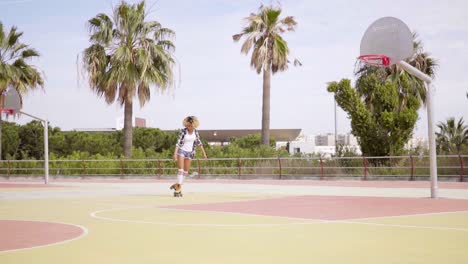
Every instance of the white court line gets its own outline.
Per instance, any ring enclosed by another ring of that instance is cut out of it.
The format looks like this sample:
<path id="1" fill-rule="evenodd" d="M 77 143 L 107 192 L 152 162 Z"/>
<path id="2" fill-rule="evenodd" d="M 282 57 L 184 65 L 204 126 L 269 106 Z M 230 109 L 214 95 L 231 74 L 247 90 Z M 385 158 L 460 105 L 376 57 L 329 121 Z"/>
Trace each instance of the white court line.
<path id="1" fill-rule="evenodd" d="M 117 208 L 100 210 L 90 213 L 90 217 L 94 218 L 109 221 L 119 222 L 134 223 L 150 224 L 172 226 L 197 227 L 264 227 L 287 226 L 299 225 L 320 224 L 327 223 L 330 221 L 307 219 L 315 222 L 296 222 L 292 223 L 272 224 L 220 224 L 198 223 L 200 224 L 189 223 L 181 224 L 183 223 L 161 222 L 156 222 L 136 220 L 130 220 L 99 216 L 100 213 L 116 211 L 122 210 L 141 209 L 148 208 L 159 209 L 163 208 L 156 208 L 152 206 L 151 207 L 145 206 L 147 207 L 137 207 Z M 228 212 L 205 211 L 196 211 L 199 212 L 203 212 L 220 213 L 231 214 Z M 188 211 L 190 210 L 176 209 L 172 209 L 179 211 Z M 255 216 L 257 215 L 245 214 L 247 216 Z M 274 216 L 268 216 L 260 215 L 266 217 L 276 217 Z"/>
<path id="2" fill-rule="evenodd" d="M 87 228 L 83 226 L 61 222 L 42 221 L 28 220 L 8 219 L 2 219 L 0 220 L 19 221 L 42 222 L 43 223 L 56 223 L 73 226 L 79 227 L 83 231 L 81 235 L 74 238 L 53 243 L 43 245 L 28 247 L 21 248 L 8 250 L 5 250 L 1 251 L 0 249 L 0 254 L 4 253 L 8 253 L 17 251 L 33 249 L 46 247 L 64 244 L 67 243 L 80 239 L 87 235 L 88 235 L 89 232 Z"/>
<path id="3" fill-rule="evenodd" d="M 95 202 L 89 201 L 91 202 L 79 201 L 73 201 L 72 204 L 89 205 L 107 206 L 111 206 L 126 207 L 126 208 L 132 206 L 131 204 L 120 204 L 104 202 Z M 137 205 L 136 207 L 138 207 Z"/>
<path id="4" fill-rule="evenodd" d="M 363 222 L 351 221 L 347 221 L 343 220 L 345 221 L 334 221 L 337 223 L 343 223 L 356 224 L 365 225 L 380 226 L 387 227 L 406 228 L 423 229 L 442 230 L 465 231 L 468 231 L 468 228 L 455 228 L 440 226 L 423 226 L 407 225 L 389 224 L 371 223 Z"/>
<path id="5" fill-rule="evenodd" d="M 445 212 L 430 213 L 412 214 L 402 215 L 384 216 L 376 217 L 358 218 L 354 218 L 348 219 L 352 221 L 359 220 L 373 220 L 378 219 L 397 218 L 407 217 L 424 216 L 429 216 L 436 215 L 451 214 L 464 213 L 468 213 L 468 211 L 449 211 Z"/>
<path id="6" fill-rule="evenodd" d="M 270 215 L 264 215 L 251 213 L 247 213 L 233 212 L 226 211 L 206 210 L 188 209 L 174 208 L 159 207 L 156 209 L 171 211 L 177 211 L 201 213 L 225 214 L 231 215 L 250 216 L 260 217 L 277 218 L 278 218 L 290 220 L 300 220 L 311 221 L 328 222 L 332 222 L 331 220 L 315 219 L 311 218 L 291 217 L 284 216 Z"/>
<path id="7" fill-rule="evenodd" d="M 216 211 L 192 210 L 165 208 L 156 208 L 152 206 L 131 207 L 107 209 L 97 211 L 90 213 L 90 216 L 94 218 L 108 221 L 134 223 L 151 224 L 173 226 L 202 227 L 263 227 L 286 226 L 308 225 L 313 224 L 342 223 L 368 225 L 388 227 L 409 228 L 422 229 L 445 230 L 468 231 L 468 228 L 455 228 L 440 226 L 423 226 L 407 225 L 389 224 L 371 223 L 343 220 L 328 220 L 314 219 L 296 218 L 276 216 L 259 215 L 243 213 L 239 213 Z M 176 211 L 199 212 L 204 213 L 227 214 L 232 214 L 244 216 L 278 217 L 280 218 L 292 220 L 311 220 L 307 222 L 300 222 L 277 224 L 212 224 L 204 223 L 198 224 L 188 223 L 184 224 L 168 222 L 156 222 L 136 220 L 130 220 L 107 217 L 99 216 L 97 214 L 105 212 L 136 209 L 143 209 L 145 208 L 149 208 L 172 211 Z M 400 216 L 381 217 L 373 218 L 368 218 L 356 219 L 358 220 L 403 217 L 406 215 Z M 433 213 L 431 214 L 419 214 L 407 215 L 408 216 L 431 215 L 445 214 L 443 213 Z M 464 213 L 467 211 L 460 211 L 458 212 L 447 212 L 450 213 Z"/>

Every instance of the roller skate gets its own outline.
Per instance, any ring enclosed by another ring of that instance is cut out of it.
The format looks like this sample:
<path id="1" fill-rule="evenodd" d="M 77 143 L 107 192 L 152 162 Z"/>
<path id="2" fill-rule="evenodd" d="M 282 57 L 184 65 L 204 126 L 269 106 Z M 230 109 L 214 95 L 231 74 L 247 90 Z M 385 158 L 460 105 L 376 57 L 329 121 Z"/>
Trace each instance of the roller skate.
<path id="1" fill-rule="evenodd" d="M 182 188 L 180 184 L 178 183 L 173 184 L 170 188 L 172 190 L 174 190 L 174 197 L 181 197 L 183 196 L 182 192 Z"/>

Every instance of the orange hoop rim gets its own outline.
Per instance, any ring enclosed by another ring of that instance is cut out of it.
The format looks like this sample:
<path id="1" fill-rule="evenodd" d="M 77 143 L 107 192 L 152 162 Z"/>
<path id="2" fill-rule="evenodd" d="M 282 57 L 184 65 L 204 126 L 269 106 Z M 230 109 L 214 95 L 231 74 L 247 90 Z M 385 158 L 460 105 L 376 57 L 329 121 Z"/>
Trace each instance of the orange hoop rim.
<path id="1" fill-rule="evenodd" d="M 12 115 L 16 112 L 15 111 L 14 109 L 8 109 L 0 108 L 0 113 L 5 113 L 11 115 Z"/>
<path id="2" fill-rule="evenodd" d="M 370 54 L 366 55 L 362 55 L 357 58 L 362 61 L 366 64 L 376 66 L 381 66 L 386 67 L 390 65 L 390 59 L 388 56 L 380 54 Z"/>

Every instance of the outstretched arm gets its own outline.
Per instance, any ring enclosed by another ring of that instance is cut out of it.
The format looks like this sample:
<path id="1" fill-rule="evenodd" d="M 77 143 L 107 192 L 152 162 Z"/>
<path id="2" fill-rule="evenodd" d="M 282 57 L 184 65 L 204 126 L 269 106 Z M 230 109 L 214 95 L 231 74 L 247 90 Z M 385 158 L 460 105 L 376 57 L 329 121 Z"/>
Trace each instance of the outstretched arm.
<path id="1" fill-rule="evenodd" d="M 180 146 L 176 146 L 175 149 L 173 156 L 173 159 L 176 160 L 177 160 L 177 154 L 179 147 Z"/>
<path id="2" fill-rule="evenodd" d="M 174 152 L 173 157 L 174 160 L 177 160 L 177 153 L 180 147 L 182 147 L 183 144 L 184 134 L 185 136 L 184 129 L 181 129 L 179 133 Z"/>
<path id="3" fill-rule="evenodd" d="M 205 160 L 208 159 L 207 155 L 204 149 L 203 145 L 200 145 L 200 147 L 201 149 Z"/>

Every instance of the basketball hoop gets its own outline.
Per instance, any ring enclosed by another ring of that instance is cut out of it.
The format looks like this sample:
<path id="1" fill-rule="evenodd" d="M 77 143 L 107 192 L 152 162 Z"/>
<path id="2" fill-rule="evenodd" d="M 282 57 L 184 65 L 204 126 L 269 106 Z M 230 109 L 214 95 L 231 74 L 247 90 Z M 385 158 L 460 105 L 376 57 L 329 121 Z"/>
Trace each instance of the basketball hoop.
<path id="1" fill-rule="evenodd" d="M 7 120 L 11 117 L 16 118 L 14 119 L 18 118 L 19 114 L 19 111 L 14 110 L 16 109 L 4 108 L 0 108 L 0 115 L 4 115 L 4 116 Z"/>
<path id="2" fill-rule="evenodd" d="M 8 115 L 13 115 L 15 111 L 12 109 L 0 109 L 0 113 L 6 113 Z"/>
<path id="3" fill-rule="evenodd" d="M 389 57 L 385 55 L 375 54 L 372 54 L 368 55 L 362 55 L 357 58 L 365 63 L 365 64 L 375 66 L 384 67 L 388 67 L 390 64 L 390 59 Z"/>
<path id="4" fill-rule="evenodd" d="M 412 57 L 414 53 L 413 38 L 413 34 L 407 25 L 402 21 L 394 17 L 383 17 L 373 22 L 366 30 L 361 40 L 360 49 L 360 54 L 359 59 L 364 63 L 370 65 L 384 67 L 390 66 Z"/>

